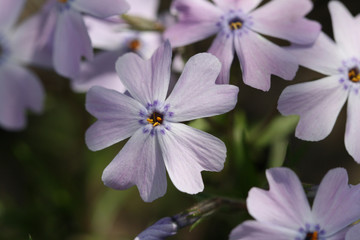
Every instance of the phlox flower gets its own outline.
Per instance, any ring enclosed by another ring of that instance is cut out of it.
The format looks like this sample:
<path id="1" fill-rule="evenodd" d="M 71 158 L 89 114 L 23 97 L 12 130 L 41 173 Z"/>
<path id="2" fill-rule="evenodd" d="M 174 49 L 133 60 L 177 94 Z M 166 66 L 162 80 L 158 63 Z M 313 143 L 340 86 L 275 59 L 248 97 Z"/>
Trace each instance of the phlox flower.
<path id="1" fill-rule="evenodd" d="M 165 239 L 170 236 L 175 235 L 177 232 L 178 227 L 176 223 L 170 217 L 166 217 L 161 219 L 146 229 L 137 236 L 134 240 L 161 240 Z"/>
<path id="2" fill-rule="evenodd" d="M 2 0 L 0 4 L 0 123 L 1 127 L 11 130 L 19 130 L 24 128 L 26 124 L 26 119 L 25 115 L 27 108 L 37 113 L 41 112 L 43 107 L 44 91 L 38 77 L 22 66 L 30 61 L 32 53 L 31 43 L 34 38 L 27 30 L 27 24 L 22 24 L 15 28 L 14 25 L 21 12 L 25 3 L 25 0 Z"/>
<path id="3" fill-rule="evenodd" d="M 159 32 L 149 31 L 137 31 L 129 29 L 130 26 L 118 16 L 111 17 L 106 19 L 100 19 L 89 16 L 84 17 L 84 18 L 93 47 L 98 49 L 107 50 L 96 55 L 93 60 L 87 61 L 81 63 L 80 72 L 72 82 L 72 88 L 76 91 L 84 92 L 93 86 L 101 86 L 123 92 L 125 89 L 118 76 L 115 70 L 115 63 L 118 57 L 128 52 L 134 52 L 146 59 L 150 58 L 154 51 L 159 47 L 162 42 L 162 37 Z M 151 20 L 156 21 L 159 2 L 158 0 L 132 0 L 130 3 L 130 9 L 127 13 L 127 15 L 142 17 Z"/>
<path id="4" fill-rule="evenodd" d="M 285 88 L 280 97 L 278 103 L 278 109 L 284 115 L 300 115 L 300 120 L 297 126 L 295 136 L 301 139 L 311 141 L 318 141 L 323 139 L 329 135 L 335 123 L 337 117 L 341 109 L 347 100 L 347 119 L 345 137 L 345 146 L 350 155 L 354 158 L 356 162 L 360 163 L 360 149 L 358 145 L 360 138 L 360 98 L 359 92 L 360 86 L 360 23 L 348 11 L 343 4 L 337 1 L 333 1 L 329 3 L 329 8 L 332 18 L 333 30 L 336 43 L 323 33 L 322 33 L 314 44 L 308 48 L 297 46 L 290 47 L 289 51 L 297 57 L 301 65 L 319 72 L 327 76 L 319 80 L 297 84 Z"/>
<path id="5" fill-rule="evenodd" d="M 39 37 L 37 46 L 37 53 L 34 57 L 34 62 L 42 65 L 49 66 L 49 57 L 56 72 L 66 77 L 72 78 L 76 77 L 79 73 L 81 58 L 93 59 L 93 52 L 91 42 L 83 19 L 82 12 L 100 18 L 104 18 L 121 14 L 128 10 L 129 6 L 126 0 L 48 0 L 40 13 L 32 18 L 34 22 L 32 31 L 37 32 Z"/>
<path id="6" fill-rule="evenodd" d="M 226 148 L 223 142 L 213 136 L 178 122 L 221 114 L 233 109 L 237 101 L 238 88 L 230 85 L 214 85 L 222 64 L 211 54 L 205 53 L 196 55 L 189 59 L 179 79 L 171 93 L 167 96 L 170 77 L 171 47 L 167 40 L 154 54 L 149 60 L 144 60 L 134 53 L 128 53 L 119 58 L 116 64 L 117 73 L 131 96 L 126 95 L 113 90 L 95 86 L 88 91 L 86 101 L 86 109 L 99 120 L 86 131 L 86 142 L 89 148 L 94 151 L 102 149 L 127 138 L 131 137 L 119 153 L 103 172 L 102 179 L 105 185 L 112 188 L 121 190 L 136 185 L 143 200 L 149 202 L 165 194 L 167 186 L 166 179 L 166 169 L 175 187 L 184 192 L 191 194 L 195 194 L 203 190 L 204 187 L 200 171 L 220 171 L 223 167 L 226 155 Z"/>
<path id="7" fill-rule="evenodd" d="M 208 51 L 218 57 L 222 64 L 222 69 L 216 83 L 229 83 L 230 68 L 233 60 L 235 50 L 239 59 L 245 84 L 264 91 L 269 90 L 271 73 L 287 80 L 292 80 L 298 68 L 297 60 L 284 49 L 266 39 L 261 35 L 267 35 L 299 44 L 308 44 L 314 42 L 320 31 L 320 24 L 303 18 L 312 8 L 311 0 L 273 0 L 257 8 L 256 8 L 263 0 L 213 0 L 214 4 L 204 0 L 175 0 L 172 6 L 178 14 L 179 22 L 165 31 L 164 36 L 169 39 L 173 47 L 183 46 L 206 38 L 216 33 L 216 37 Z"/>
<path id="8" fill-rule="evenodd" d="M 270 189 L 266 191 L 255 187 L 250 190 L 246 201 L 249 214 L 254 217 L 256 221 L 252 220 L 246 221 L 233 229 L 230 235 L 230 240 L 267 240 L 271 239 L 282 240 L 354 240 L 359 239 L 358 236 L 353 237 L 356 232 L 360 232 L 357 225 L 347 233 L 352 224 L 360 218 L 360 185 L 353 186 L 349 186 L 346 170 L 342 168 L 331 169 L 322 180 L 314 200 L 312 207 L 310 207 L 303 188 L 298 178 L 294 172 L 287 168 L 274 168 L 266 171 L 266 174 Z"/>

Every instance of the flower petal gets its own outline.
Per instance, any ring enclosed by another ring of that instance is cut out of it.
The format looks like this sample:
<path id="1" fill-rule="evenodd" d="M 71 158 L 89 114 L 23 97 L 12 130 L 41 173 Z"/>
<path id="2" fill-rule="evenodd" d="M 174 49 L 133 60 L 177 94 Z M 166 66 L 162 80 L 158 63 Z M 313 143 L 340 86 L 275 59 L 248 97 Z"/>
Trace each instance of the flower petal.
<path id="1" fill-rule="evenodd" d="M 213 0 L 218 6 L 225 10 L 236 9 L 240 9 L 245 13 L 247 13 L 256 8 L 263 0 L 240 0 L 242 1 L 236 0 Z"/>
<path id="2" fill-rule="evenodd" d="M 44 67 L 52 67 L 52 44 L 54 33 L 55 23 L 57 14 L 56 9 L 51 10 L 50 11 L 46 5 L 39 13 L 27 19 L 14 29 L 12 33 L 9 37 L 9 42 L 11 50 L 12 56 L 19 62 L 27 64 L 37 64 Z M 48 28 L 52 28 L 51 30 Z"/>
<path id="3" fill-rule="evenodd" d="M 360 127 L 358 126 L 360 121 L 360 101 L 359 94 L 356 92 L 351 91 L 349 95 L 349 98 L 347 108 L 347 121 L 346 125 L 345 142 L 346 149 L 356 162 L 360 163 L 360 150 L 358 146 L 359 139 L 360 135 Z"/>
<path id="4" fill-rule="evenodd" d="M 289 228 L 297 231 L 300 227 L 305 226 L 306 221 L 311 220 L 311 211 L 307 199 L 300 181 L 294 172 L 287 168 L 273 168 L 266 171 L 267 179 L 271 190 L 267 191 L 257 188 L 252 188 L 249 192 L 247 200 L 247 207 L 249 212 L 254 218 L 260 222 L 271 225 L 275 225 L 280 227 Z"/>
<path id="5" fill-rule="evenodd" d="M 336 42 L 340 49 L 344 50 L 348 57 L 356 56 L 360 56 L 360 47 L 359 43 L 360 34 L 358 30 L 359 29 L 359 25 L 356 20 L 341 2 L 337 1 L 331 1 L 329 4 L 329 8 L 331 16 L 333 28 L 334 36 Z"/>
<path id="6" fill-rule="evenodd" d="M 130 40 L 129 42 L 136 39 L 140 42 L 140 46 L 135 52 L 145 59 L 149 59 L 154 53 L 163 43 L 162 34 L 157 33 L 159 32 L 145 31 L 147 32 L 137 32 L 135 37 L 131 39 Z"/>
<path id="7" fill-rule="evenodd" d="M 114 50 L 118 49 L 125 43 L 127 38 L 134 36 L 133 31 L 127 31 L 124 24 L 121 24 L 117 22 L 111 21 L 114 18 L 103 19 L 99 19 L 94 17 L 88 16 L 84 16 L 84 20 L 85 24 L 88 29 L 88 31 L 91 41 L 93 47 L 105 50 Z"/>
<path id="8" fill-rule="evenodd" d="M 22 10 L 25 3 L 25 0 L 2 0 L 0 6 L 0 32 L 4 32 L 8 30 L 13 27 L 14 24 L 18 18 Z"/>
<path id="9" fill-rule="evenodd" d="M 295 58 L 284 49 L 276 45 L 258 34 L 250 31 L 239 36 L 235 36 L 234 42 L 236 51 L 242 68 L 244 83 L 253 87 L 265 91 L 270 90 L 270 82 L 271 74 L 276 75 L 286 80 L 293 80 L 298 69 L 298 64 Z"/>
<path id="10" fill-rule="evenodd" d="M 164 195 L 167 187 L 165 167 L 157 139 L 153 136 L 147 133 L 143 133 L 142 129 L 139 129 L 128 141 L 120 152 L 105 169 L 102 176 L 102 179 L 105 185 L 112 188 L 120 190 L 126 189 L 134 185 L 137 185 L 141 198 L 146 202 L 150 202 Z"/>
<path id="11" fill-rule="evenodd" d="M 56 7 L 57 2 L 52 1 L 48 1 L 38 13 L 23 22 L 15 31 L 12 42 L 13 48 L 12 50 L 16 56 L 16 58 L 23 62 L 29 63 L 47 68 L 53 68 L 53 49 L 55 32 L 58 13 L 58 9 Z"/>
<path id="12" fill-rule="evenodd" d="M 208 52 L 214 54 L 220 61 L 222 65 L 221 66 L 221 70 L 219 75 L 216 81 L 216 83 L 221 84 L 228 84 L 230 79 L 230 70 L 231 66 L 234 56 L 234 46 L 233 39 L 235 39 L 231 36 L 228 37 L 224 34 L 219 33 L 214 40 Z"/>
<path id="13" fill-rule="evenodd" d="M 164 33 L 164 38 L 169 40 L 173 47 L 178 47 L 183 46 L 203 40 L 216 33 L 218 29 L 215 22 L 194 23 L 180 22 L 174 25 L 173 25 L 166 29 Z"/>
<path id="14" fill-rule="evenodd" d="M 312 9 L 313 5 L 310 0 L 274 0 L 257 9 L 251 14 L 254 24 L 251 28 L 263 34 L 287 40 L 294 43 L 303 44 L 309 44 L 314 42 L 320 33 L 321 27 L 319 23 L 303 18 Z"/>
<path id="15" fill-rule="evenodd" d="M 356 224 L 355 226 L 351 227 L 349 231 L 346 233 L 345 240 L 355 240 L 359 238 L 360 234 L 360 224 Z"/>
<path id="16" fill-rule="evenodd" d="M 86 143 L 89 148 L 94 151 L 100 150 L 129 137 L 138 129 L 142 127 L 138 122 L 141 118 L 139 114 L 140 110 L 144 108 L 140 103 L 129 97 L 116 91 L 97 86 L 92 88 L 87 92 L 86 103 L 86 107 L 87 111 L 97 118 L 100 119 L 88 129 L 86 133 Z"/>
<path id="17" fill-rule="evenodd" d="M 346 170 L 342 168 L 337 168 L 329 171 L 322 180 L 313 203 L 313 214 L 315 219 L 325 231 L 327 235 L 331 235 L 341 230 L 349 225 L 359 219 L 360 213 L 360 185 L 350 187 L 348 183 L 348 176 Z"/>
<path id="18" fill-rule="evenodd" d="M 134 98 L 141 102 L 145 107 L 148 103 L 152 103 L 155 99 L 161 102 L 165 100 L 170 80 L 171 62 L 171 57 L 172 53 L 171 46 L 167 40 L 165 43 L 161 45 L 153 55 L 150 60 L 144 60 L 134 53 L 128 53 L 119 58 L 116 63 L 116 70 L 126 88 Z"/>
<path id="19" fill-rule="evenodd" d="M 282 115 L 300 115 L 300 120 L 297 126 L 295 136 L 301 139 L 311 141 L 318 141 L 324 139 L 331 131 L 335 123 L 337 117 L 348 96 L 348 92 L 339 82 L 340 76 L 331 76 L 319 80 L 292 85 L 285 88 L 279 98 L 278 105 L 278 109 Z"/>
<path id="20" fill-rule="evenodd" d="M 54 43 L 54 66 L 56 71 L 60 74 L 66 77 L 74 78 L 78 75 L 80 67 L 80 61 L 82 56 L 85 56 L 88 60 L 92 59 L 93 55 L 90 39 L 87 33 L 87 30 L 83 21 L 81 14 L 71 9 L 62 11 L 59 15 L 56 27 Z"/>
<path id="21" fill-rule="evenodd" d="M 170 95 L 166 101 L 174 112 L 174 115 L 170 121 L 184 121 L 221 114 L 229 111 L 235 107 L 237 100 L 238 89 L 236 86 L 226 85 L 216 85 L 215 80 L 220 70 L 221 65 L 217 58 L 208 53 L 200 53 L 190 58 L 186 64 L 183 72 Z"/>
<path id="22" fill-rule="evenodd" d="M 38 39 L 39 32 L 35 30 L 40 26 L 40 19 L 39 15 L 34 15 L 36 16 L 31 17 L 22 23 L 21 25 L 17 27 L 9 37 L 9 42 L 11 50 L 11 54 L 18 62 L 27 63 L 31 62 L 34 54 Z"/>
<path id="23" fill-rule="evenodd" d="M 191 43 L 199 41 L 208 37 L 214 34 L 218 31 L 218 27 L 216 24 L 222 14 L 222 10 L 218 8 L 212 4 L 206 1 L 202 0 L 192 1 L 194 0 L 177 0 L 173 2 L 172 7 L 174 10 L 178 12 L 178 16 L 179 22 L 167 28 L 164 34 L 164 39 L 169 39 L 173 47 L 183 46 Z"/>
<path id="24" fill-rule="evenodd" d="M 95 56 L 92 61 L 84 62 L 81 65 L 80 73 L 77 78 L 72 81 L 72 86 L 75 91 L 85 92 L 93 86 L 100 86 L 118 91 L 119 92 L 124 93 L 126 90 L 121 81 L 115 70 L 115 63 L 118 58 L 126 51 L 123 50 L 116 51 L 102 52 Z"/>
<path id="25" fill-rule="evenodd" d="M 166 131 L 165 134 L 158 136 L 161 150 L 169 176 L 176 188 L 184 192 L 191 194 L 195 194 L 202 191 L 204 187 L 201 175 L 201 171 L 205 170 L 210 171 L 218 171 L 222 170 L 226 155 L 226 148 L 224 143 L 217 138 L 211 135 L 183 124 L 178 123 L 170 124 L 170 130 Z"/>
<path id="26" fill-rule="evenodd" d="M 230 235 L 229 240 L 267 240 L 271 239 L 282 240 L 296 239 L 297 232 L 287 228 L 283 228 L 278 226 L 266 223 L 265 224 L 260 222 L 254 221 L 245 221 L 232 230 Z"/>
<path id="27" fill-rule="evenodd" d="M 124 13 L 129 10 L 130 7 L 126 0 L 104 0 L 100 1 L 96 0 L 77 0 L 72 3 L 75 9 L 79 10 L 78 11 L 87 13 L 96 17 L 103 18 L 109 17 L 115 15 L 120 15 Z"/>
<path id="28" fill-rule="evenodd" d="M 299 64 L 308 68 L 316 71 L 326 75 L 334 75 L 339 73 L 338 69 L 342 64 L 342 60 L 347 58 L 343 53 L 328 36 L 323 33 L 321 33 L 318 38 L 313 45 L 299 46 L 301 45 L 294 45 L 286 49 L 296 57 L 299 62 Z"/>
<path id="29" fill-rule="evenodd" d="M 43 108 L 44 92 L 43 88 L 38 78 L 32 73 L 24 68 L 16 65 L 5 64 L 0 67 L 0 73 L 1 77 L 0 82 L 0 125 L 9 130 L 20 130 L 24 128 L 26 124 L 26 109 L 28 108 L 37 113 L 41 112 Z"/>
<path id="30" fill-rule="evenodd" d="M 159 4 L 160 0 L 145 0 L 147 1 L 141 0 L 132 0 L 128 3 L 130 3 L 130 10 L 126 13 L 129 15 L 137 16 L 151 20 L 157 20 L 157 13 L 159 8 Z"/>

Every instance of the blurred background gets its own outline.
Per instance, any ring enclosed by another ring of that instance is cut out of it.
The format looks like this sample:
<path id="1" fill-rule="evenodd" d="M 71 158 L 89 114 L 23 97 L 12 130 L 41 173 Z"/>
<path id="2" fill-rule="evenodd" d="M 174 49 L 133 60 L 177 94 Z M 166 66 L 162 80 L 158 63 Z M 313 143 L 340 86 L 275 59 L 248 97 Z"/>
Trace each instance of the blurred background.
<path id="1" fill-rule="evenodd" d="M 254 186 L 266 188 L 266 184 L 264 172 L 266 168 L 284 165 L 294 169 L 303 182 L 317 184 L 328 170 L 335 167 L 345 167 L 348 171 L 351 184 L 360 183 L 360 167 L 345 151 L 344 138 L 346 112 L 344 107 L 331 134 L 324 141 L 314 142 L 305 142 L 294 137 L 294 131 L 297 121 L 296 117 L 282 118 L 276 109 L 278 97 L 283 89 L 291 84 L 318 79 L 322 75 L 301 67 L 294 81 L 288 82 L 273 76 L 271 89 L 266 93 L 242 84 L 239 63 L 236 59 L 232 66 L 231 83 L 240 87 L 238 105 L 234 111 L 221 116 L 193 121 L 190 125 L 208 132 L 220 138 L 227 144 L 228 155 L 223 172 L 218 173 L 202 172 L 206 191 L 194 196 L 177 191 L 168 178 L 168 188 L 165 196 L 151 203 L 143 203 L 135 186 L 125 191 L 118 191 L 105 187 L 101 180 L 102 171 L 122 148 L 126 141 L 97 152 L 91 152 L 85 145 L 84 136 L 86 129 L 96 120 L 84 109 L 85 94 L 74 93 L 70 87 L 70 81 L 49 70 L 32 67 L 41 79 L 46 91 L 45 109 L 41 115 L 28 114 L 28 125 L 25 130 L 18 132 L 11 132 L 0 129 L 0 240 L 30 239 L 37 240 L 123 240 L 132 239 L 144 229 L 162 217 L 174 215 L 190 207 L 199 201 L 214 196 L 223 196 L 233 198 L 246 199 L 248 190 Z M 227 239 L 231 230 L 243 220 L 249 217 L 247 213 L 238 209 L 223 208 L 206 218 L 193 229 L 187 228 L 180 230 L 178 234 L 168 239 L 218 239 Z M 332 27 L 327 5 L 328 1 L 314 0 L 314 10 L 307 16 L 321 23 L 325 32 L 332 37 Z M 185 47 L 184 57 L 185 61 L 195 53 L 207 51 L 213 38 Z M 45 1 L 39 0 L 28 0 L 20 22 L 39 10 Z M 360 1 L 342 1 L 354 15 L 360 13 Z M 168 11 L 171 1 L 161 0 L 160 12 Z"/>

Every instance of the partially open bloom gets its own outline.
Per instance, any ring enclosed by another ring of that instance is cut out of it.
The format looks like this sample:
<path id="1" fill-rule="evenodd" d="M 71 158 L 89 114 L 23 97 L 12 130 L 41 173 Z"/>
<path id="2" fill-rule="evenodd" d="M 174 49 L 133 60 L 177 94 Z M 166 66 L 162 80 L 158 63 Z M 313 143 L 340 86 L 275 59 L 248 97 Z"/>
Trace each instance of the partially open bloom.
<path id="1" fill-rule="evenodd" d="M 128 10 L 129 6 L 126 0 L 48 0 L 42 11 L 35 17 L 37 23 L 32 30 L 38 32 L 39 38 L 37 48 L 37 55 L 33 57 L 38 64 L 49 65 L 48 60 L 50 54 L 52 57 L 52 62 L 56 72 L 66 77 L 72 78 L 76 77 L 79 73 L 81 58 L 92 59 L 93 53 L 90 39 L 84 23 L 82 13 L 85 13 L 100 18 L 104 18 L 123 13 Z"/>
<path id="2" fill-rule="evenodd" d="M 348 99 L 347 110 L 347 120 L 345 138 L 345 145 L 347 150 L 356 161 L 360 164 L 360 149 L 358 144 L 360 140 L 360 128 L 358 123 L 360 122 L 360 97 L 359 93 L 360 87 L 360 22 L 357 21 L 340 2 L 336 1 L 329 2 L 329 7 L 332 18 L 333 28 L 336 44 L 328 37 L 322 33 L 314 44 L 308 48 L 304 48 L 299 46 L 293 46 L 289 49 L 299 60 L 301 65 L 329 76 L 316 81 L 298 84 L 285 88 L 279 99 L 278 106 L 279 111 L 284 115 L 300 115 L 300 120 L 296 129 L 296 136 L 301 139 L 311 141 L 318 141 L 323 139 L 328 136 L 332 129 L 339 113 L 344 104 Z"/>
<path id="3" fill-rule="evenodd" d="M 352 238 L 354 232 L 359 231 L 357 226 L 347 234 L 351 224 L 358 220 L 360 215 L 360 185 L 353 186 L 349 186 L 348 181 L 348 177 L 345 169 L 337 168 L 329 171 L 322 180 L 311 208 L 310 207 L 301 183 L 293 171 L 287 168 L 275 168 L 267 170 L 266 174 L 269 184 L 270 189 L 267 191 L 257 188 L 252 188 L 249 193 L 247 200 L 247 207 L 249 212 L 256 220 L 246 221 L 235 228 L 230 235 L 230 240 L 268 240 L 270 239 L 283 240 L 355 240 L 359 237 Z"/>
<path id="4" fill-rule="evenodd" d="M 94 151 L 102 149 L 127 138 L 131 137 L 120 152 L 104 171 L 102 178 L 106 186 L 116 189 L 126 189 L 134 185 L 138 187 L 140 194 L 144 201 L 151 201 L 165 194 L 167 186 L 166 179 L 166 169 L 174 185 L 181 191 L 192 194 L 202 191 L 204 187 L 200 171 L 221 171 L 226 155 L 226 148 L 222 141 L 204 132 L 192 128 L 178 122 L 221 114 L 233 109 L 237 101 L 238 88 L 230 85 L 215 85 L 215 80 L 219 73 L 221 64 L 212 54 L 205 53 L 194 56 L 188 61 L 181 76 L 170 94 L 166 99 L 170 79 L 171 47 L 168 41 L 154 53 L 150 60 L 144 60 L 134 53 L 128 53 L 119 58 L 116 64 L 116 70 L 131 97 L 113 90 L 100 87 L 93 87 L 87 92 L 86 109 L 99 120 L 86 131 L 86 142 L 89 148 Z"/>
<path id="5" fill-rule="evenodd" d="M 132 52 L 139 54 L 143 58 L 148 59 L 161 44 L 162 38 L 160 32 L 150 31 L 137 31 L 129 29 L 129 25 L 118 16 L 105 19 L 100 19 L 89 16 L 85 16 L 85 21 L 93 47 L 107 51 L 96 54 L 93 60 L 82 62 L 79 73 L 72 83 L 72 86 L 75 91 L 86 91 L 93 86 L 101 86 L 122 92 L 126 91 L 120 80 L 115 70 L 115 63 L 118 58 L 125 53 Z M 149 20 L 156 21 L 159 2 L 158 0 L 132 0 L 130 3 L 130 9 L 127 13 L 127 15 L 145 18 Z"/>
<path id="6" fill-rule="evenodd" d="M 26 123 L 26 110 L 30 108 L 33 112 L 40 113 L 43 107 L 44 91 L 38 77 L 21 65 L 29 63 L 32 53 L 31 42 L 34 36 L 29 32 L 26 24 L 23 24 L 16 28 L 13 27 L 22 9 L 25 2 L 24 0 L 2 0 L 0 4 L 0 126 L 10 130 L 19 130 L 25 127 Z"/>
<path id="7" fill-rule="evenodd" d="M 311 0 L 273 0 L 255 9 L 263 0 L 214 0 L 215 5 L 205 0 L 175 0 L 172 6 L 178 13 L 179 22 L 165 31 L 165 38 L 169 39 L 173 47 L 182 46 L 204 39 L 212 35 L 217 34 L 208 52 L 218 57 L 222 64 L 222 69 L 216 83 L 228 83 L 230 70 L 235 50 L 239 59 L 243 75 L 244 82 L 252 87 L 266 91 L 270 88 L 271 73 L 287 80 L 292 80 L 298 68 L 298 64 L 295 58 L 285 50 L 265 38 L 261 34 L 283 39 L 298 44 L 308 44 L 314 42 L 320 31 L 320 24 L 303 18 L 312 8 Z"/>
<path id="8" fill-rule="evenodd" d="M 176 223 L 170 217 L 166 217 L 161 219 L 146 229 L 137 236 L 134 240 L 161 240 L 165 239 L 170 236 L 174 235 L 177 233 L 178 227 Z"/>

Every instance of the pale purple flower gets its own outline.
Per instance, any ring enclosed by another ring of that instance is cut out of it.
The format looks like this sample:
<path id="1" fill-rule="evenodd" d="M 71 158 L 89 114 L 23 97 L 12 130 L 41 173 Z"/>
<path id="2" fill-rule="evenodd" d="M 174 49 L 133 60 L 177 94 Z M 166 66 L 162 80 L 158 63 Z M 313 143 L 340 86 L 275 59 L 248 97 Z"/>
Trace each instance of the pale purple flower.
<path id="1" fill-rule="evenodd" d="M 137 236 L 134 240 L 161 240 L 165 239 L 170 236 L 174 235 L 177 233 L 178 227 L 176 223 L 170 217 L 166 217 L 161 219 L 146 229 Z"/>
<path id="2" fill-rule="evenodd" d="M 266 191 L 255 187 L 250 190 L 247 199 L 247 207 L 250 214 L 256 221 L 252 220 L 246 221 L 235 228 L 230 235 L 230 240 L 267 240 L 271 239 L 282 240 L 354 240 L 359 239 L 349 236 L 345 236 L 351 224 L 358 220 L 360 216 L 360 185 L 354 186 L 349 186 L 346 170 L 342 168 L 331 169 L 322 180 L 314 200 L 312 207 L 310 207 L 303 188 L 298 178 L 294 172 L 287 168 L 274 168 L 266 171 L 266 174 L 270 190 Z M 358 228 L 351 231 L 358 231 Z"/>
<path id="3" fill-rule="evenodd" d="M 159 32 L 149 31 L 139 31 L 129 30 L 130 26 L 123 21 L 119 16 L 111 17 L 104 20 L 88 16 L 84 17 L 89 33 L 93 47 L 100 49 L 107 50 L 96 55 L 93 60 L 87 61 L 82 63 L 80 69 L 80 73 L 72 82 L 72 88 L 76 91 L 82 92 L 86 91 L 93 86 L 101 86 L 123 92 L 126 90 L 122 84 L 115 70 L 115 63 L 118 58 L 125 53 L 132 52 L 139 54 L 142 58 L 149 59 L 162 42 L 162 37 Z M 131 7 L 127 14 L 133 16 L 138 16 L 155 21 L 156 21 L 159 2 L 158 0 L 134 0 L 129 2 Z"/>
<path id="4" fill-rule="evenodd" d="M 10 130 L 19 130 L 24 128 L 26 124 L 26 110 L 30 110 L 37 113 L 41 112 L 43 107 L 44 91 L 38 77 L 22 66 L 28 63 L 32 55 L 32 44 L 35 36 L 29 31 L 25 23 L 15 28 L 14 25 L 20 14 L 26 1 L 22 0 L 2 0 L 0 4 L 0 123 L 1 127 Z"/>
<path id="5" fill-rule="evenodd" d="M 221 114 L 233 109 L 237 100 L 238 87 L 228 85 L 215 85 L 215 80 L 219 73 L 221 66 L 220 62 L 212 54 L 204 53 L 192 57 L 187 63 L 182 74 L 170 95 L 166 98 L 170 79 L 171 47 L 168 41 L 159 48 L 149 60 L 144 60 L 134 53 L 128 53 L 119 58 L 116 64 L 116 69 L 124 85 L 132 97 L 113 90 L 100 87 L 93 87 L 87 92 L 86 106 L 87 110 L 98 119 L 86 132 L 86 142 L 89 148 L 94 151 L 102 149 L 127 138 L 131 137 L 120 152 L 104 171 L 102 178 L 106 186 L 116 189 L 126 189 L 136 184 L 143 200 L 149 202 L 165 194 L 167 186 L 166 179 L 166 169 L 175 187 L 184 192 L 191 194 L 195 194 L 203 190 L 204 187 L 200 171 L 220 171 L 223 167 L 226 155 L 226 149 L 224 143 L 216 137 L 178 122 Z"/>
<path id="6" fill-rule="evenodd" d="M 179 22 L 166 30 L 164 34 L 170 41 L 173 47 L 182 46 L 204 39 L 216 33 L 216 37 L 208 51 L 218 57 L 222 64 L 222 69 L 216 83 L 228 83 L 230 70 L 235 50 L 239 59 L 245 84 L 266 91 L 270 89 L 270 79 L 272 74 L 287 80 L 292 80 L 298 68 L 297 60 L 284 49 L 266 39 L 263 35 L 267 35 L 299 44 L 308 44 L 314 42 L 320 31 L 320 24 L 303 18 L 312 8 L 311 0 L 273 0 L 255 9 L 263 0 L 213 0 L 215 5 L 205 0 L 175 0 L 172 6 L 178 13 Z"/>
<path id="7" fill-rule="evenodd" d="M 36 16 L 38 23 L 33 30 L 39 33 L 39 36 L 37 49 L 38 55 L 34 57 L 34 61 L 40 64 L 49 65 L 48 58 L 52 55 L 52 63 L 57 73 L 70 78 L 76 77 L 79 73 L 81 58 L 92 59 L 93 53 L 90 38 L 84 23 L 82 13 L 85 13 L 100 18 L 104 18 L 123 13 L 128 10 L 129 6 L 126 0 L 48 0 L 42 11 Z"/>
<path id="8" fill-rule="evenodd" d="M 299 60 L 301 65 L 319 72 L 328 76 L 319 80 L 306 83 L 302 83 L 287 87 L 282 93 L 279 99 L 278 106 L 279 111 L 284 115 L 300 115 L 300 120 L 296 129 L 295 136 L 303 140 L 314 141 L 318 141 L 323 139 L 328 136 L 332 129 L 339 113 L 344 104 L 348 99 L 347 110 L 347 120 L 345 136 L 345 146 L 350 155 L 360 164 L 360 149 L 358 144 L 360 140 L 360 128 L 358 123 L 360 122 L 360 97 L 359 93 L 360 85 L 360 22 L 357 21 L 340 2 L 336 1 L 329 2 L 329 7 L 332 18 L 333 28 L 336 44 L 327 36 L 322 33 L 314 44 L 308 48 L 294 46 L 289 49 Z"/>

